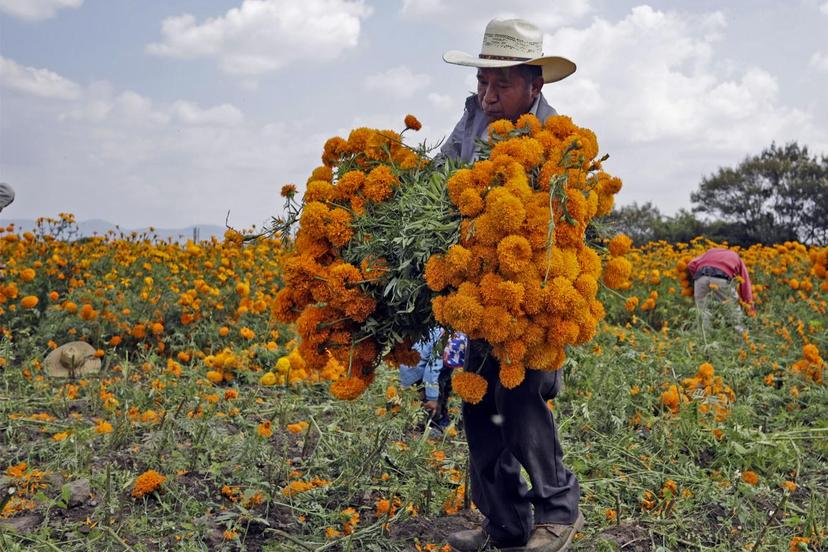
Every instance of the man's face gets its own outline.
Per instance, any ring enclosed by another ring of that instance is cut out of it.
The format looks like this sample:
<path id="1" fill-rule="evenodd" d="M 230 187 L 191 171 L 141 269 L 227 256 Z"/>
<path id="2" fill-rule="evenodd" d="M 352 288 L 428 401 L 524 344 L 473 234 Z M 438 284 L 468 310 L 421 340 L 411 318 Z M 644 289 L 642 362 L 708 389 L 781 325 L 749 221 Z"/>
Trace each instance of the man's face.
<path id="1" fill-rule="evenodd" d="M 542 78 L 538 78 L 533 82 L 528 82 L 516 68 L 479 68 L 477 74 L 477 95 L 480 105 L 491 122 L 500 119 L 509 119 L 513 121 L 530 110 L 543 84 Z"/>

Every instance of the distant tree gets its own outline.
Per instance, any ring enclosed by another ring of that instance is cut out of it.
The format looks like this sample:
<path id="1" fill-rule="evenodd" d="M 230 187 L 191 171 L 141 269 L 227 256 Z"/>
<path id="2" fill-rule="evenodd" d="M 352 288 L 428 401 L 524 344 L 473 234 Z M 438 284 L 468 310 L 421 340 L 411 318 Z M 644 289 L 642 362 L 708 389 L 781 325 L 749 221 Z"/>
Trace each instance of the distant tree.
<path id="1" fill-rule="evenodd" d="M 664 240 L 671 243 L 682 242 L 687 242 L 696 237 L 708 234 L 708 226 L 691 212 L 685 209 L 681 209 L 673 216 L 665 216 L 650 201 L 641 205 L 634 203 L 617 208 L 607 217 L 613 231 L 626 234 L 633 240 L 634 244 L 638 246 L 654 241 Z"/>
<path id="2" fill-rule="evenodd" d="M 717 173 L 703 179 L 697 192 L 692 192 L 693 212 L 706 214 L 714 219 L 709 229 L 717 228 L 717 233 L 729 235 L 729 242 L 747 245 L 754 242 L 775 243 L 790 240 L 798 240 L 805 243 L 822 244 L 828 242 L 828 158 L 809 155 L 807 148 L 794 142 L 781 147 L 773 144 L 756 156 L 746 158 L 735 168 L 720 168 Z"/>
<path id="3" fill-rule="evenodd" d="M 641 205 L 634 203 L 615 208 L 606 218 L 613 231 L 623 233 L 629 236 L 637 247 L 660 238 L 656 237 L 663 222 L 662 212 L 650 202 Z"/>

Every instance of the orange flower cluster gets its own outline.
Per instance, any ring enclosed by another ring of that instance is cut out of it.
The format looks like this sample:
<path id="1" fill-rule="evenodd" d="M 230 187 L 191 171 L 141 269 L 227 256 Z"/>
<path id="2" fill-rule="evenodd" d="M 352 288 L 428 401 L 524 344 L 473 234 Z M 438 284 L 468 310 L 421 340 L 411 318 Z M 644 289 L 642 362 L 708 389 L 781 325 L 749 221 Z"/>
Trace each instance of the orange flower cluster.
<path id="1" fill-rule="evenodd" d="M 30 467 L 26 462 L 18 464 L 9 466 L 2 474 L 16 490 L 15 494 L 5 503 L 0 513 L 0 518 L 10 517 L 19 512 L 34 509 L 38 504 L 31 498 L 49 486 L 44 481 L 47 472 Z"/>
<path id="2" fill-rule="evenodd" d="M 676 266 L 677 275 L 681 288 L 681 296 L 694 297 L 694 286 L 687 268 L 693 257 L 689 256 L 683 256 L 678 262 Z"/>
<path id="3" fill-rule="evenodd" d="M 458 171 L 447 182 L 449 198 L 462 215 L 459 241 L 443 254 L 433 254 L 426 264 L 424 277 L 430 289 L 440 294 L 432 302 L 434 317 L 441 324 L 487 342 L 501 365 L 500 381 L 510 389 L 523 382 L 526 367 L 551 371 L 563 365 L 566 345 L 582 344 L 593 337 L 605 310 L 596 297 L 602 269 L 600 256 L 585 244 L 585 229 L 592 218 L 607 214 L 622 183 L 603 172 L 594 172 L 599 168 L 597 139 L 590 130 L 576 126 L 567 116 L 552 116 L 543 124 L 532 114 L 523 115 L 515 125 L 505 119 L 491 124 L 490 157 Z M 485 385 L 464 374 L 455 389 L 468 401 L 479 400 L 479 392 Z M 611 270 L 616 281 L 629 278 L 630 264 L 622 258 Z M 617 239 L 612 248 L 621 251 L 625 245 Z M 476 393 L 463 395 L 466 388 Z"/>
<path id="4" fill-rule="evenodd" d="M 137 477 L 131 492 L 131 497 L 139 498 L 153 492 L 157 491 L 167 478 L 165 476 L 154 470 L 148 470 Z"/>
<path id="5" fill-rule="evenodd" d="M 735 402 L 735 393 L 729 386 L 724 384 L 721 376 L 715 375 L 715 370 L 712 364 L 705 362 L 700 365 L 695 376 L 682 380 L 682 386 L 669 385 L 666 391 L 662 392 L 660 399 L 661 405 L 668 409 L 674 414 L 678 413 L 683 403 L 688 403 L 694 400 L 699 401 L 698 411 L 704 414 L 712 412 L 717 423 L 723 421 L 730 415 L 730 405 Z"/>
<path id="6" fill-rule="evenodd" d="M 322 157 L 323 165 L 313 171 L 308 181 L 294 251 L 284 261 L 284 287 L 276 297 L 276 317 L 285 322 L 295 322 L 300 339 L 299 353 L 306 363 L 309 378 L 332 381 L 331 392 L 340 399 L 353 399 L 360 395 L 373 379 L 373 373 L 381 352 L 376 340 L 358 335 L 362 324 L 376 310 L 376 300 L 360 288 L 360 284 L 376 281 L 384 272 L 382 259 L 363 259 L 359 267 L 344 261 L 340 253 L 353 237 L 352 222 L 372 205 L 387 200 L 399 185 L 397 172 L 413 168 L 423 162 L 415 152 L 403 145 L 399 134 L 392 131 L 359 128 L 352 131 L 347 140 L 335 136 L 326 142 Z M 415 129 L 420 123 L 410 116 L 405 119 L 407 127 Z M 338 175 L 334 182 L 334 169 Z"/>
<path id="7" fill-rule="evenodd" d="M 791 367 L 791 371 L 801 376 L 807 380 L 820 384 L 824 383 L 826 380 L 824 376 L 828 365 L 821 356 L 817 346 L 809 343 L 803 346 L 802 358 L 796 361 Z"/>
<path id="8" fill-rule="evenodd" d="M 823 292 L 828 292 L 828 248 L 824 248 L 820 250 L 815 248 L 809 252 L 809 257 L 812 264 L 812 274 L 822 280 L 820 287 Z"/>
<path id="9" fill-rule="evenodd" d="M 609 288 L 622 290 L 629 289 L 632 285 L 630 279 L 633 267 L 629 260 L 624 257 L 629 252 L 632 245 L 632 240 L 627 236 L 623 234 L 619 234 L 611 239 L 608 245 L 608 249 L 611 257 L 605 265 L 603 273 L 603 281 Z"/>

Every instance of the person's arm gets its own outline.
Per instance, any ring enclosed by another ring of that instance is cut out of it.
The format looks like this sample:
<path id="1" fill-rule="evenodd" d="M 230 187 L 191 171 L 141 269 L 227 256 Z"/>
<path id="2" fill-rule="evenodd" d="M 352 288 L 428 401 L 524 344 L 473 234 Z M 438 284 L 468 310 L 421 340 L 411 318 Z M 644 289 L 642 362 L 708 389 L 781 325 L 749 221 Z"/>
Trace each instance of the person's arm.
<path id="1" fill-rule="evenodd" d="M 462 117 L 456 125 L 452 132 L 442 145 L 438 154 L 434 159 L 434 163 L 442 163 L 447 159 L 460 159 L 462 151 L 462 143 L 466 124 L 468 117 L 468 110 L 464 110 Z"/>
<path id="2" fill-rule="evenodd" d="M 754 315 L 755 311 L 753 303 L 752 287 L 750 278 L 746 266 L 740 258 L 739 263 L 739 272 L 738 276 L 741 278 L 741 282 L 739 286 L 739 294 L 741 299 L 747 306 L 749 314 Z"/>
<path id="3" fill-rule="evenodd" d="M 691 260 L 687 265 L 687 269 L 691 282 L 695 277 L 695 273 L 699 266 L 699 257 L 698 257 Z"/>

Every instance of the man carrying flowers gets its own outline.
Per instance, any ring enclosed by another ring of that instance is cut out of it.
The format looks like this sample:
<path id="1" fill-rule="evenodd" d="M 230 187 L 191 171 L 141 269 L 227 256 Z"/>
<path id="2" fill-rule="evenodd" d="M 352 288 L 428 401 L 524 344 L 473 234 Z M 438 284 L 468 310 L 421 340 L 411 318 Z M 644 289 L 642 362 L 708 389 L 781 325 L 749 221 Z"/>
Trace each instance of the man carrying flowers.
<path id="1" fill-rule="evenodd" d="M 506 550 L 556 552 L 568 549 L 576 532 L 583 527 L 584 521 L 578 507 L 580 492 L 577 479 L 562 463 L 563 456 L 553 417 L 546 402 L 561 390 L 561 370 L 526 370 L 524 379 L 516 386 L 504 386 L 499 375 L 501 364 L 484 340 L 471 340 L 465 359 L 465 372 L 474 372 L 486 379 L 487 389 L 477 404 L 463 402 L 463 419 L 470 452 L 471 494 L 473 500 L 486 519 L 483 527 L 453 534 L 448 541 L 459 552 L 480 550 L 490 545 Z M 533 24 L 521 19 L 494 19 L 487 25 L 480 54 L 475 56 L 455 51 L 445 52 L 445 62 L 477 68 L 478 91 L 466 100 L 464 114 L 440 151 L 443 157 L 471 162 L 479 158 L 478 146 L 494 128 L 493 122 L 504 118 L 513 122 L 525 114 L 534 114 L 541 122 L 556 114 L 543 97 L 541 89 L 544 84 L 560 80 L 575 72 L 575 64 L 565 58 L 541 54 L 543 33 Z M 521 467 L 528 473 L 531 490 L 521 476 Z"/>

